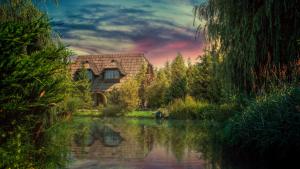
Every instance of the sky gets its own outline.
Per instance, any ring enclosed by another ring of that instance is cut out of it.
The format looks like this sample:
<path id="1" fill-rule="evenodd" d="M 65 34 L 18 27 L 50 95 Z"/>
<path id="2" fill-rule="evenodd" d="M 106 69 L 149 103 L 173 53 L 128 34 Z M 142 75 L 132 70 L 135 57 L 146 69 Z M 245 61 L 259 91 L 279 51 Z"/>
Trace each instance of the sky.
<path id="1" fill-rule="evenodd" d="M 160 67 L 167 61 L 171 61 L 180 52 L 186 59 L 190 58 L 194 62 L 198 56 L 202 54 L 205 43 L 203 34 L 196 37 L 196 31 L 199 21 L 194 25 L 193 7 L 201 2 L 201 0 L 60 0 L 59 4 L 50 3 L 42 7 L 49 15 L 54 29 L 60 36 L 63 42 L 77 55 L 90 54 L 142 52 L 154 66 Z"/>

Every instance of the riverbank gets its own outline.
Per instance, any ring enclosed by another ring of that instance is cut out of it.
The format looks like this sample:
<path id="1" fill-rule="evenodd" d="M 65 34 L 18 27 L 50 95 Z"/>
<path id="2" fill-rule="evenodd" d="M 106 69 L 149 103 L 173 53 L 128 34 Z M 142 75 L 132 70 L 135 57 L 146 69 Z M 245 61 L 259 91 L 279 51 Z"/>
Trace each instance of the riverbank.
<path id="1" fill-rule="evenodd" d="M 133 118 L 144 118 L 155 119 L 155 112 L 157 111 L 150 111 L 134 110 L 136 111 L 132 111 L 125 113 L 118 117 Z M 87 116 L 102 117 L 106 117 L 103 112 L 102 110 L 94 109 L 82 109 L 77 111 L 72 115 L 77 116 Z M 111 117 L 115 117 L 117 116 L 113 116 Z M 110 117 L 109 115 L 108 117 Z"/>

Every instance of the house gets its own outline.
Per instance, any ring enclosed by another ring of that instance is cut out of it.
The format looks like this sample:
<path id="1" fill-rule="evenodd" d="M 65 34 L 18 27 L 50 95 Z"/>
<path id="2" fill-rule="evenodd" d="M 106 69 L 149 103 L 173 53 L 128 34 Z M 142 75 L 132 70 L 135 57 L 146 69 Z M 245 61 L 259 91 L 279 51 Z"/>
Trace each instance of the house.
<path id="1" fill-rule="evenodd" d="M 153 67 L 150 62 L 146 59 L 142 53 L 121 53 L 119 54 L 110 54 L 90 55 L 78 56 L 71 65 L 71 72 L 74 79 L 78 73 L 82 68 L 86 69 L 88 77 L 92 84 L 92 91 L 94 100 L 96 105 L 98 105 L 105 102 L 106 98 L 105 97 L 105 92 L 109 92 L 114 88 L 116 88 L 129 79 L 136 76 L 141 70 L 145 65 L 147 70 L 146 74 L 149 80 L 153 77 Z"/>

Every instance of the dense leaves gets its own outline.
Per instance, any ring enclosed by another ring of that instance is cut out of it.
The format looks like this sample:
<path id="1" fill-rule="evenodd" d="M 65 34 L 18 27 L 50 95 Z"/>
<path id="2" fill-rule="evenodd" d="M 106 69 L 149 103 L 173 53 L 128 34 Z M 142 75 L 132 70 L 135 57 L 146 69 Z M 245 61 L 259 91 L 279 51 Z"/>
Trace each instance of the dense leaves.
<path id="1" fill-rule="evenodd" d="M 171 65 L 171 72 L 170 81 L 171 79 L 170 87 L 168 93 L 168 97 L 169 101 L 170 101 L 177 98 L 183 98 L 187 95 L 188 89 L 186 74 L 186 70 L 187 70 L 182 54 L 181 56 L 180 52 L 172 62 Z"/>
<path id="2" fill-rule="evenodd" d="M 297 62 L 300 56 L 300 52 L 297 44 L 297 40 L 300 36 L 300 2 L 297 0 L 248 0 L 237 2 L 233 0 L 209 0 L 196 8 L 195 14 L 201 19 L 205 19 L 207 22 L 205 29 L 208 34 L 208 39 L 211 44 L 211 50 L 215 51 L 217 56 L 223 56 L 223 75 L 231 87 L 248 93 L 252 92 L 257 93 L 269 89 L 270 84 L 279 84 L 285 82 L 291 83 L 299 72 L 295 72 Z"/>
<path id="3" fill-rule="evenodd" d="M 11 1 L 0 1 L 0 80 L 0 121 L 1 125 L 0 130 L 1 135 L 0 140 L 0 168 L 60 168 L 64 166 L 66 162 L 66 153 L 58 150 L 65 145 L 57 142 L 52 137 L 57 137 L 55 132 L 51 134 L 51 129 L 54 129 L 53 125 L 65 114 L 64 102 L 69 94 L 72 83 L 67 69 L 69 52 L 58 42 L 52 39 L 52 32 L 47 17 L 40 11 L 28 0 L 13 0 Z"/>
<path id="4" fill-rule="evenodd" d="M 233 156 L 236 162 L 236 158 L 255 159 L 255 162 L 264 161 L 272 162 L 276 161 L 282 164 L 286 167 L 286 160 L 292 161 L 294 159 L 291 154 L 300 152 L 299 141 L 299 81 L 300 73 L 299 64 L 300 52 L 297 40 L 300 36 L 299 25 L 300 27 L 300 2 L 297 0 L 246 0 L 237 2 L 232 0 L 209 0 L 195 8 L 195 15 L 200 19 L 206 21 L 206 25 L 204 30 L 207 36 L 209 47 L 207 53 L 211 54 L 213 62 L 213 84 L 221 87 L 221 94 L 226 96 L 221 101 L 226 103 L 230 102 L 238 106 L 237 111 L 226 118 L 222 120 L 218 120 L 217 113 L 212 113 L 210 118 L 207 119 L 213 138 L 221 143 L 223 153 L 227 157 Z M 219 86 L 217 82 L 217 81 L 221 82 Z M 199 31 L 203 28 L 199 27 Z"/>
<path id="5" fill-rule="evenodd" d="M 225 147 L 230 151 L 234 148 L 237 152 L 236 153 L 244 155 L 247 153 L 253 153 L 250 154 L 262 158 L 274 157 L 287 160 L 293 153 L 299 152 L 300 148 L 299 142 L 300 140 L 299 132 L 300 122 L 300 88 L 289 87 L 279 91 L 274 91 L 268 95 L 259 97 L 253 102 L 241 113 L 236 114 L 234 117 L 227 122 L 222 135 Z"/>
<path id="6" fill-rule="evenodd" d="M 78 100 L 76 103 L 77 105 L 75 106 L 86 109 L 90 109 L 94 104 L 93 104 L 91 88 L 91 82 L 88 77 L 88 70 L 83 68 L 82 68 L 77 72 L 74 82 L 73 80 L 74 86 L 74 91 L 72 91 L 72 97 L 74 98 L 78 98 Z"/>

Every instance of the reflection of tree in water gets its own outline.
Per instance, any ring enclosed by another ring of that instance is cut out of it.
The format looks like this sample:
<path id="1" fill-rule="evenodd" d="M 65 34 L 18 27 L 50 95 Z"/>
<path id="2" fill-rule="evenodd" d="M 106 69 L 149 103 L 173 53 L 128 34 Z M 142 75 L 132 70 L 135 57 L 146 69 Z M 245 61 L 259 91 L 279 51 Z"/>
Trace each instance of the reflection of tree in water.
<path id="1" fill-rule="evenodd" d="M 74 136 L 75 143 L 79 146 L 91 146 L 96 140 L 100 140 L 105 146 L 118 146 L 123 140 L 123 138 L 121 137 L 119 132 L 116 132 L 107 126 L 103 125 L 92 125 L 92 127 L 87 126 L 83 124 L 80 124 L 78 128 L 78 132 Z"/>
<path id="2" fill-rule="evenodd" d="M 153 143 L 153 138 L 145 126 L 140 126 L 120 124 L 116 125 L 109 123 L 110 122 L 103 123 L 97 120 L 91 123 L 79 125 L 78 133 L 74 135 L 74 139 L 76 144 L 73 147 L 76 156 L 80 157 L 85 153 L 85 157 L 90 159 L 97 158 L 97 159 L 106 158 L 115 159 L 113 158 L 122 159 L 138 159 L 143 158 L 151 151 Z M 85 152 L 79 151 L 79 147 L 84 147 Z"/>
<path id="3" fill-rule="evenodd" d="M 142 126 L 138 126 L 140 130 L 139 134 L 137 134 L 137 139 L 140 145 L 142 145 L 147 151 L 147 153 L 151 151 L 153 149 L 154 137 L 149 127 L 145 125 L 140 125 Z"/>
<path id="4" fill-rule="evenodd" d="M 170 121 L 162 121 L 158 123 L 154 120 L 142 121 L 143 120 L 116 119 L 106 120 L 95 120 L 84 123 L 77 126 L 75 137 L 75 147 L 73 144 L 73 150 L 77 158 L 82 157 L 86 159 L 96 160 L 102 162 L 106 162 L 112 160 L 119 162 L 138 161 L 143 161 L 148 155 L 153 150 L 154 153 L 157 147 L 164 148 L 167 152 L 166 156 L 162 155 L 161 158 L 170 157 L 169 154 L 173 157 L 175 156 L 178 161 L 185 163 L 191 153 L 191 152 L 201 152 L 201 156 L 197 153 L 196 158 L 200 158 L 206 161 L 205 169 L 251 169 L 253 168 L 262 169 L 264 165 L 257 162 L 251 164 L 251 161 L 248 162 L 243 159 L 238 158 L 228 159 L 230 157 L 230 153 L 226 153 L 216 141 L 219 136 L 218 131 L 211 131 L 207 128 L 203 128 L 199 122 L 187 121 L 182 122 L 169 120 Z M 80 151 L 80 147 L 84 147 L 84 151 Z"/>
<path id="5" fill-rule="evenodd" d="M 189 165 L 188 161 L 192 159 L 192 163 L 199 166 L 199 160 L 193 161 L 198 158 L 199 153 L 189 150 L 196 150 L 199 142 L 198 138 L 196 137 L 200 132 L 194 124 L 189 125 L 185 122 L 182 124 L 176 121 L 168 121 L 166 120 L 158 122 L 154 120 L 150 120 L 118 119 L 99 119 L 88 123 L 87 125 L 89 129 L 86 133 L 91 136 L 86 137 L 86 146 L 84 148 L 85 152 L 76 151 L 76 148 L 80 147 L 81 144 L 77 144 L 76 139 L 73 148 L 76 158 L 83 154 L 83 159 L 95 160 L 108 165 L 115 163 L 137 162 L 139 163 L 145 160 L 146 163 L 151 161 L 153 159 L 168 165 Z M 83 135 L 77 134 L 77 138 Z M 191 159 L 190 155 L 193 154 Z"/>

